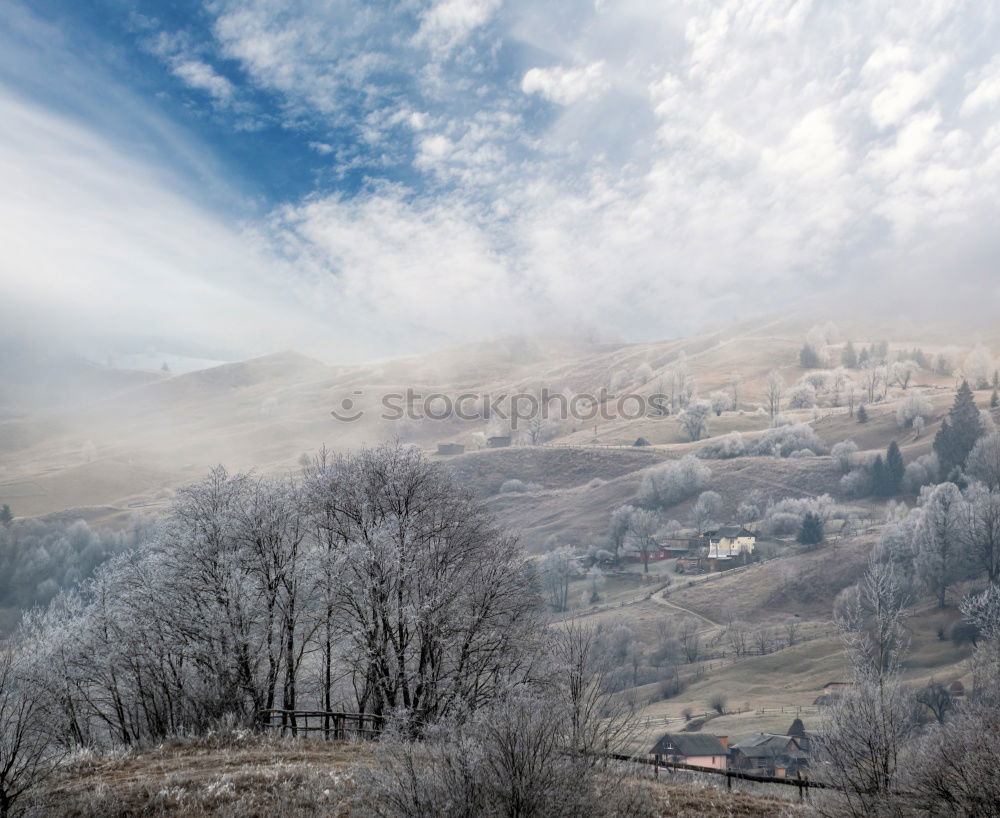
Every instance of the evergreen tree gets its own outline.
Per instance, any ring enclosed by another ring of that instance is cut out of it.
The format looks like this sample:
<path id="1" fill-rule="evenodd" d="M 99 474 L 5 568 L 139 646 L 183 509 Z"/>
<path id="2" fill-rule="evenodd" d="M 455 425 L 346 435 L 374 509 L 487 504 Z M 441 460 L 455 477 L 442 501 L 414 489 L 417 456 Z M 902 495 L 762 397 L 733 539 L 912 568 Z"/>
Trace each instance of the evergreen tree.
<path id="1" fill-rule="evenodd" d="M 893 440 L 888 447 L 885 463 L 885 488 L 887 492 L 886 496 L 893 496 L 897 494 L 901 488 L 905 467 L 897 441 Z"/>
<path id="2" fill-rule="evenodd" d="M 867 348 L 863 348 L 858 356 L 857 362 L 859 367 L 862 367 L 870 360 L 871 354 L 870 350 Z"/>
<path id="3" fill-rule="evenodd" d="M 875 495 L 881 497 L 888 497 L 888 479 L 885 464 L 881 455 L 877 455 L 872 465 L 872 490 Z"/>
<path id="4" fill-rule="evenodd" d="M 799 531 L 797 536 L 797 540 L 800 544 L 807 545 L 815 545 L 821 543 L 824 538 L 824 526 L 822 518 L 817 514 L 813 512 L 808 512 L 804 517 Z"/>
<path id="5" fill-rule="evenodd" d="M 801 367 L 808 369 L 818 368 L 820 364 L 819 358 L 815 350 L 809 344 L 805 344 L 800 351 L 799 358 Z"/>
<path id="6" fill-rule="evenodd" d="M 7 525 L 13 520 L 13 516 L 9 505 L 5 504 L 0 509 L 0 524 Z"/>
<path id="7" fill-rule="evenodd" d="M 858 357 L 852 342 L 848 340 L 842 352 L 841 359 L 844 368 L 853 369 L 858 366 Z"/>
<path id="8" fill-rule="evenodd" d="M 998 395 L 998 389 L 994 388 L 991 395 L 990 404 L 990 408 L 994 409 L 1000 406 L 1000 395 Z"/>
<path id="9" fill-rule="evenodd" d="M 934 450 L 939 460 L 941 474 L 948 474 L 956 467 L 962 468 L 969 453 L 983 432 L 980 414 L 974 400 L 973 393 L 967 381 L 963 381 L 956 395 L 954 403 L 934 440 Z"/>
<path id="10" fill-rule="evenodd" d="M 857 421 L 860 423 L 867 423 L 869 418 L 867 411 L 864 404 L 861 404 L 857 411 Z"/>

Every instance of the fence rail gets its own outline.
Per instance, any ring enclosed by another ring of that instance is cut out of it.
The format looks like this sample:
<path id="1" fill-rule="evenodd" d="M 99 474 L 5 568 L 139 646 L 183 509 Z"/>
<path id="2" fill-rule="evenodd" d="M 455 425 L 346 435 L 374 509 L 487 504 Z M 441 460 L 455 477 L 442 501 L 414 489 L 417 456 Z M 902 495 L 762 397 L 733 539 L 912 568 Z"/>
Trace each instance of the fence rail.
<path id="1" fill-rule="evenodd" d="M 341 740 L 353 735 L 362 738 L 373 738 L 379 735 L 385 726 L 386 717 L 374 714 L 360 713 L 332 712 L 317 710 L 302 710 L 268 709 L 259 712 L 262 727 L 266 730 L 274 730 L 283 735 L 297 736 L 320 732 L 325 740 Z"/>
<path id="2" fill-rule="evenodd" d="M 840 789 L 834 785 L 801 777 L 801 773 L 794 778 L 759 775 L 738 770 L 720 769 L 654 759 L 644 757 L 613 753 L 596 753 L 603 758 L 653 767 L 654 776 L 658 777 L 659 769 L 663 768 L 725 777 L 727 789 L 731 789 L 733 779 L 763 784 L 772 784 L 797 787 L 800 800 L 804 799 L 806 793 L 810 788 L 819 789 Z"/>

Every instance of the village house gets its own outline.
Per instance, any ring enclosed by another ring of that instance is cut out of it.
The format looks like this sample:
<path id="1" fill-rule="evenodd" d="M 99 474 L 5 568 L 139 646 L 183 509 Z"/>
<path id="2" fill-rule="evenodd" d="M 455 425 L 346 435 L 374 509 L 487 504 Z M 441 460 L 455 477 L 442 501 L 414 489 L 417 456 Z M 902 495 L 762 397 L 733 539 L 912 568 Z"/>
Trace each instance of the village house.
<path id="1" fill-rule="evenodd" d="M 732 745 L 730 753 L 730 768 L 753 774 L 774 777 L 794 777 L 809 767 L 809 755 L 802 745 L 802 737 L 761 733 L 743 739 Z"/>
<path id="2" fill-rule="evenodd" d="M 746 557 L 753 553 L 757 536 L 742 526 L 736 525 L 728 525 L 706 533 L 709 542 L 707 558 L 712 559 L 731 559 L 742 556 Z"/>
<path id="3" fill-rule="evenodd" d="M 664 762 L 685 764 L 722 770 L 727 770 L 728 737 L 724 736 L 719 737 L 700 733 L 666 733 L 659 739 L 649 753 L 655 757 L 656 764 Z"/>

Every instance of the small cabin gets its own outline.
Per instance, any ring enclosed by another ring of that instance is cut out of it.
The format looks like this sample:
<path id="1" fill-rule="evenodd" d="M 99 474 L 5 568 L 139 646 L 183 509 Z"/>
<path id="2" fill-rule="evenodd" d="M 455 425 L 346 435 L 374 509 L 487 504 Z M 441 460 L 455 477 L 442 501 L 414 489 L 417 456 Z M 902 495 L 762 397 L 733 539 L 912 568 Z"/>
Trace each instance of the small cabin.
<path id="1" fill-rule="evenodd" d="M 486 442 L 487 448 L 500 448 L 509 447 L 511 444 L 511 436 L 507 435 L 503 435 L 499 436 L 492 436 L 487 438 Z"/>
<path id="2" fill-rule="evenodd" d="M 439 443 L 437 447 L 437 455 L 450 456 L 465 454 L 465 447 L 463 444 L 453 443 Z"/>

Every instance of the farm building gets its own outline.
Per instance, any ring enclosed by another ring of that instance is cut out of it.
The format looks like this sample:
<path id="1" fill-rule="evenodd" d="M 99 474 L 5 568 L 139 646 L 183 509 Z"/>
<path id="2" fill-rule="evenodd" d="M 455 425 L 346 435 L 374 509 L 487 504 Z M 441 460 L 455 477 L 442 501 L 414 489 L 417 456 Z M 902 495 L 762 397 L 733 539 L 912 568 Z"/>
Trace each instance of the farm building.
<path id="1" fill-rule="evenodd" d="M 447 456 L 464 454 L 465 450 L 465 446 L 463 444 L 451 443 L 439 443 L 437 447 L 437 454 Z"/>
<path id="2" fill-rule="evenodd" d="M 666 733 L 659 739 L 649 753 L 655 757 L 656 764 L 662 761 L 686 764 L 723 770 L 727 769 L 728 737 L 720 737 L 699 733 Z"/>
<path id="3" fill-rule="evenodd" d="M 492 436 L 487 439 L 486 444 L 488 448 L 500 448 L 509 447 L 511 444 L 511 436 L 507 435 L 501 436 Z"/>

